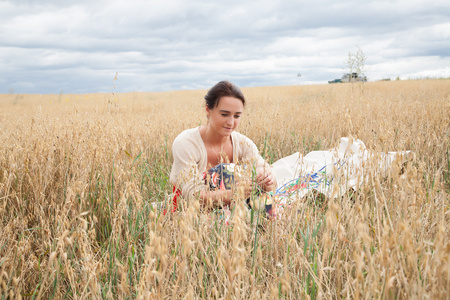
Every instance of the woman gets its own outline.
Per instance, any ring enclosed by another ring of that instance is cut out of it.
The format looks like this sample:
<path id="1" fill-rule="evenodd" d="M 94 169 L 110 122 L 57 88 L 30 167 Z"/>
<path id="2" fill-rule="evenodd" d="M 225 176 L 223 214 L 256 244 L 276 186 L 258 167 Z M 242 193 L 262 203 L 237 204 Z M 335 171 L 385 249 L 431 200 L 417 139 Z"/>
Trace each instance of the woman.
<path id="1" fill-rule="evenodd" d="M 221 81 L 211 88 L 205 97 L 205 110 L 208 121 L 206 125 L 186 130 L 175 138 L 172 148 L 174 161 L 169 179 L 174 186 L 174 209 L 177 209 L 177 198 L 180 194 L 185 200 L 196 196 L 205 207 L 219 207 L 223 205 L 230 205 L 235 198 L 236 191 L 239 189 L 243 199 L 249 198 L 253 187 L 249 181 L 240 182 L 228 189 L 211 190 L 205 181 L 205 174 L 209 169 L 222 163 L 230 163 L 237 164 L 245 162 L 252 164 L 256 167 L 256 182 L 263 191 L 273 191 L 278 184 L 269 166 L 259 154 L 257 147 L 250 139 L 236 131 L 243 113 L 245 105 L 245 99 L 240 89 L 232 83 L 225 81 Z"/>

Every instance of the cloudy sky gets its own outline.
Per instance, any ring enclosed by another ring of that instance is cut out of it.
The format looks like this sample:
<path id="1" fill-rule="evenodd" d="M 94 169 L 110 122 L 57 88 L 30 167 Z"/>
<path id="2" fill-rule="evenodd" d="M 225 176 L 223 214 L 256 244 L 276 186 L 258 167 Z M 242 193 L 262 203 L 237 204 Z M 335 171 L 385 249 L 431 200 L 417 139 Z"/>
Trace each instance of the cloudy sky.
<path id="1" fill-rule="evenodd" d="M 317 1 L 292 0 L 226 1 L 188 0 L 75 0 L 0 0 L 0 93 L 74 93 L 182 90 L 187 89 L 206 89 L 220 80 L 227 79 L 241 86 L 264 86 L 326 83 L 329 79 L 340 78 L 346 70 L 348 53 L 356 53 L 358 46 L 366 56 L 365 66 L 368 79 L 397 78 L 450 77 L 450 5 L 448 0 L 401 0 L 395 1 L 347 0 Z"/>

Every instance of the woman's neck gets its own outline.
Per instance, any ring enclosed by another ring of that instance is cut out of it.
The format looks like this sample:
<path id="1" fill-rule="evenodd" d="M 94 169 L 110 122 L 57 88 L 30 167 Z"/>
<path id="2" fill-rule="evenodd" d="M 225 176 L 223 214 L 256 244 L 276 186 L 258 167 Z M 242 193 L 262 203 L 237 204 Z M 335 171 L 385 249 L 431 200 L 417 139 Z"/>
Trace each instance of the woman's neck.
<path id="1" fill-rule="evenodd" d="M 230 136 L 222 136 L 217 134 L 211 129 L 209 125 L 206 125 L 204 128 L 204 137 L 207 142 L 212 145 L 223 146 L 228 142 L 230 141 Z"/>

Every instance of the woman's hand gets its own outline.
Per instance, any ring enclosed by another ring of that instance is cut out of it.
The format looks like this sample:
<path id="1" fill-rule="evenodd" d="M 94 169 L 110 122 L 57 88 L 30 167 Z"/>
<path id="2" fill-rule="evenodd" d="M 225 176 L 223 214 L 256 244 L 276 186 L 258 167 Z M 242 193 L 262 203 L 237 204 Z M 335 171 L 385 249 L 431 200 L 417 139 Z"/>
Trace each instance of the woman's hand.
<path id="1" fill-rule="evenodd" d="M 275 190 L 276 186 L 276 179 L 274 175 L 269 171 L 260 170 L 263 172 L 258 172 L 256 180 L 258 185 L 265 191 L 271 191 Z"/>

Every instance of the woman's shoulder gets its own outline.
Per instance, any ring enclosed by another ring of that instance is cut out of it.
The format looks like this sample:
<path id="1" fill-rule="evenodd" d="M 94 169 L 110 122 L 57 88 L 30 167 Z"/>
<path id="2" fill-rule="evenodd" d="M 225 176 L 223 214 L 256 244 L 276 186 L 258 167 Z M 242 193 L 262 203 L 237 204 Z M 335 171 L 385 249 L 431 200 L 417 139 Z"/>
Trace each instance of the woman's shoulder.
<path id="1" fill-rule="evenodd" d="M 250 138 L 243 134 L 239 132 L 235 131 L 232 133 L 232 137 L 235 141 L 236 140 L 240 142 L 253 142 Z"/>
<path id="2" fill-rule="evenodd" d="M 188 149 L 193 147 L 196 148 L 201 148 L 202 142 L 201 136 L 198 127 L 194 128 L 188 129 L 182 132 L 174 139 L 173 143 L 172 148 L 183 149 Z"/>
<path id="3" fill-rule="evenodd" d="M 174 142 L 194 140 L 197 140 L 199 136 L 200 138 L 199 128 L 197 127 L 195 128 L 193 128 L 187 129 L 183 131 L 175 138 Z"/>

